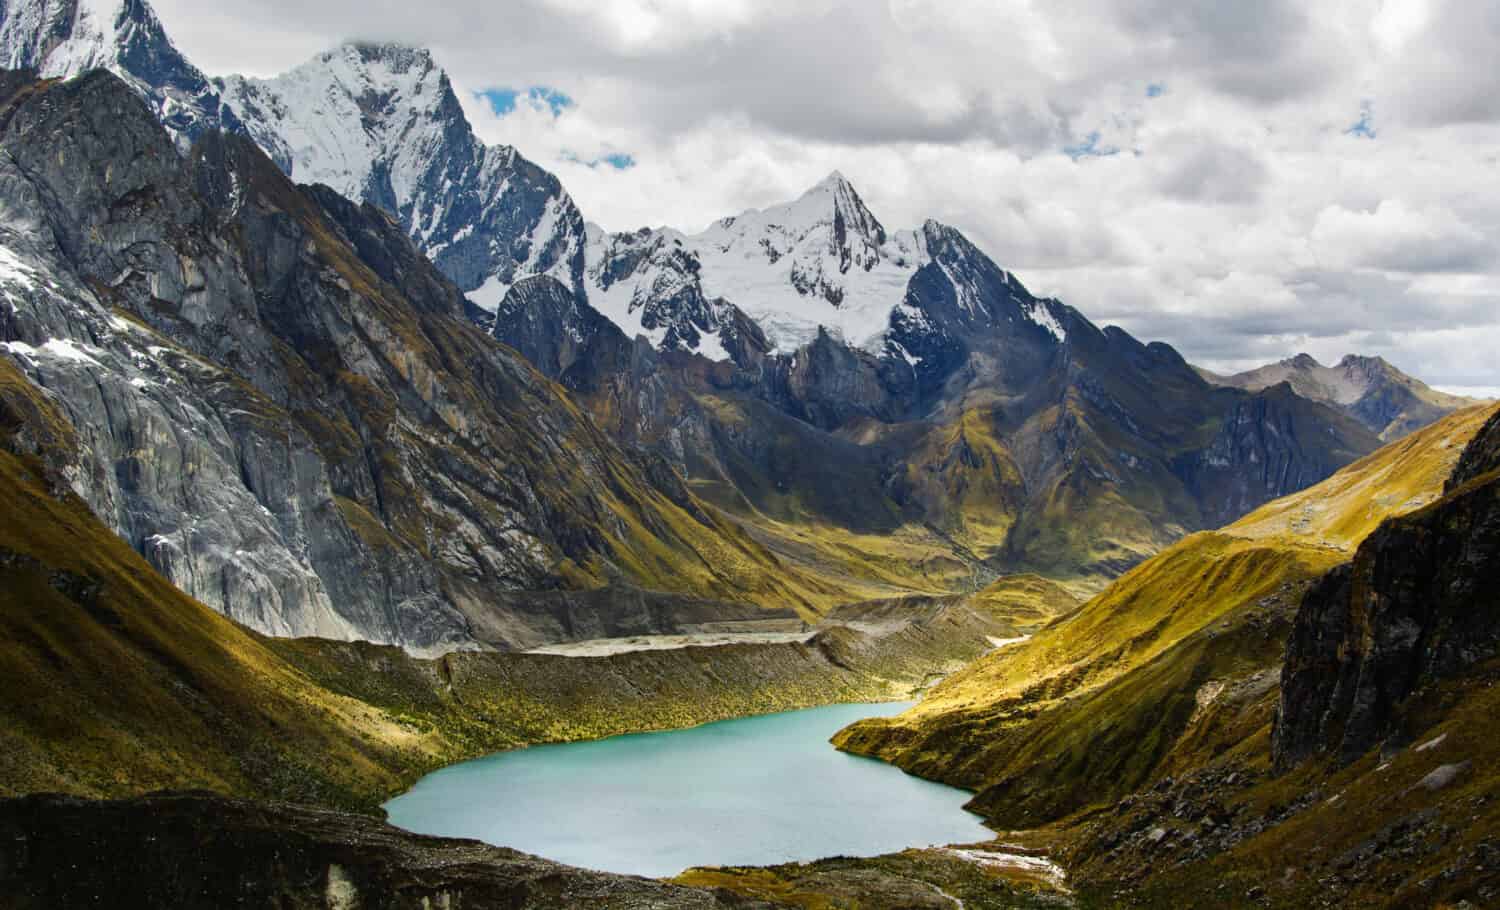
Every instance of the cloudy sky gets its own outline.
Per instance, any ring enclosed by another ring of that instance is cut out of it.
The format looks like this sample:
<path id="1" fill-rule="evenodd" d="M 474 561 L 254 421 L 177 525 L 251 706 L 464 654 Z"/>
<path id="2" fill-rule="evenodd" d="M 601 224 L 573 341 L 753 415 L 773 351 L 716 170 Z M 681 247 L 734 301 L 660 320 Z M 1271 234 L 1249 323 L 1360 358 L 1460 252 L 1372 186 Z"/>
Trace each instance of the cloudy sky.
<path id="1" fill-rule="evenodd" d="M 156 0 L 155 7 L 179 46 L 206 72 L 273 75 L 344 39 L 395 40 L 432 47 L 448 70 L 481 137 L 509 144 L 558 173 L 588 218 L 614 230 L 665 224 L 693 231 L 724 215 L 789 199 L 835 168 L 847 175 L 888 228 L 912 227 L 928 216 L 959 227 L 1038 293 L 1060 296 L 1094 320 L 1177 345 L 1190 359 L 1223 371 L 1308 351 L 1329 364 L 1348 352 L 1378 354 L 1439 386 L 1500 395 L 1500 0 L 845 0 L 404 0 L 247 0 L 206 10 L 200 0 Z"/>

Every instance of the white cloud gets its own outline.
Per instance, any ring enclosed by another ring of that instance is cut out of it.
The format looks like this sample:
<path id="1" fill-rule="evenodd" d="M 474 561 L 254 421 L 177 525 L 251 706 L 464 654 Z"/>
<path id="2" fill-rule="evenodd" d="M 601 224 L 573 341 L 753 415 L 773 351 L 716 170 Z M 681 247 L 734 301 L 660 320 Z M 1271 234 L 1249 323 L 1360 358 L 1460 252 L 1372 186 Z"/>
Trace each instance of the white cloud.
<path id="1" fill-rule="evenodd" d="M 1338 205 L 1328 207 L 1319 213 L 1311 233 L 1311 242 L 1321 255 L 1325 264 L 1403 272 L 1474 272 L 1487 268 L 1494 260 L 1494 241 L 1460 219 L 1454 211 L 1440 208 L 1414 210 L 1398 198 L 1386 198 L 1371 211 L 1353 211 Z"/>
<path id="2" fill-rule="evenodd" d="M 345 37 L 388 39 L 432 46 L 448 69 L 482 138 L 513 144 L 560 176 L 588 218 L 615 230 L 665 223 L 693 231 L 726 214 L 786 200 L 836 167 L 848 175 L 888 227 L 911 226 L 930 216 L 959 227 L 1038 292 L 1060 295 L 1092 318 L 1179 346 L 1187 357 L 1220 366 L 1281 358 L 1304 348 L 1328 361 L 1353 351 L 1379 354 L 1437 384 L 1500 385 L 1486 352 L 1500 344 L 1500 180 L 1500 69 L 1500 0 L 1279 0 L 1247 5 L 1204 0 L 787 0 L 518 0 L 505 4 L 269 0 L 233 5 L 157 0 L 158 11 L 183 49 L 209 72 L 276 72 Z M 524 105 L 501 119 L 471 95 L 482 88 L 556 86 L 577 102 L 559 116 Z M 625 152 L 637 163 L 627 171 L 580 163 Z M 1061 151 L 1095 136 L 1091 148 L 1117 153 L 1070 158 Z M 1374 138 L 1348 134 L 1365 111 Z"/>

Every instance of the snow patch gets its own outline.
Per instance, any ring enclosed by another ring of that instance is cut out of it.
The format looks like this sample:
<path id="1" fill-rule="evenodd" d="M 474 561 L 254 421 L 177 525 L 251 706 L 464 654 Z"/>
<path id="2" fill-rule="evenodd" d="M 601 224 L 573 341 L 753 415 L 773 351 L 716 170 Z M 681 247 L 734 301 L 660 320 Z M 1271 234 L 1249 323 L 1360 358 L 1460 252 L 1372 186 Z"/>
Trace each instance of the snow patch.
<path id="1" fill-rule="evenodd" d="M 500 279 L 499 275 L 492 275 L 478 288 L 467 293 L 468 299 L 477 306 L 492 314 L 496 312 L 511 286 Z"/>
<path id="2" fill-rule="evenodd" d="M 1066 341 L 1067 335 L 1066 330 L 1045 301 L 1037 301 L 1025 311 L 1031 320 L 1049 332 L 1058 343 Z"/>
<path id="3" fill-rule="evenodd" d="M 19 341 L 4 342 L 0 344 L 9 353 L 22 356 L 35 361 L 46 358 L 97 366 L 103 366 L 90 354 L 87 346 L 66 338 L 51 338 L 38 347 Z"/>

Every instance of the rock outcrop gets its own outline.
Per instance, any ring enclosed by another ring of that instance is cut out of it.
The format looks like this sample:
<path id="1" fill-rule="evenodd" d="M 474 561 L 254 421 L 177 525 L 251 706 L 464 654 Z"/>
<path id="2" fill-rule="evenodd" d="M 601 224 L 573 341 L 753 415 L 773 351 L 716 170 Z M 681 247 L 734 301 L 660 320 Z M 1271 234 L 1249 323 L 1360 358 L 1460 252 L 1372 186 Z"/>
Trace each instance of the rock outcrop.
<path id="1" fill-rule="evenodd" d="M 568 908 L 582 906 L 629 908 L 745 908 L 770 906 L 730 894 L 575 868 L 476 841 L 429 837 L 405 832 L 368 817 L 277 803 L 250 802 L 202 792 L 178 792 L 111 802 L 93 802 L 51 794 L 0 801 L 0 891 L 14 910 L 91 906 L 339 908 L 384 907 Z"/>
<path id="2" fill-rule="evenodd" d="M 1404 744 L 1398 708 L 1420 688 L 1458 674 L 1500 654 L 1500 474 L 1500 415 L 1495 415 L 1467 447 L 1440 500 L 1411 515 L 1387 521 L 1361 545 L 1353 561 L 1330 572 L 1304 598 L 1288 644 L 1273 744 L 1275 764 L 1283 770 L 1316 755 L 1346 763 L 1386 739 Z"/>

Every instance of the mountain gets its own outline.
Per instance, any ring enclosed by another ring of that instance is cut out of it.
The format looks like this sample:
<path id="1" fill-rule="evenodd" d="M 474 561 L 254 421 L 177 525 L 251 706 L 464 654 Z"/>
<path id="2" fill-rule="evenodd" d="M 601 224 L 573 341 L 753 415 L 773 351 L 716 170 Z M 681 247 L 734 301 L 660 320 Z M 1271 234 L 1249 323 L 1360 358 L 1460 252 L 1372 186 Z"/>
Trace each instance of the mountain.
<path id="1" fill-rule="evenodd" d="M 462 296 L 379 209 L 358 206 L 325 187 L 295 188 L 251 141 L 214 132 L 199 139 L 187 160 L 124 82 L 98 71 L 69 82 L 43 84 L 8 75 L 0 115 L 1 285 L 9 302 L 0 316 L 4 353 L 28 381 L 54 399 L 67 421 L 38 453 L 109 524 L 184 590 L 256 629 L 275 634 L 366 638 L 428 651 L 491 644 L 517 647 L 612 627 L 617 634 L 669 630 L 680 620 L 754 615 L 747 602 L 815 611 L 842 597 L 837 587 L 777 565 L 775 557 L 701 502 L 658 460 L 622 451 L 555 386 L 468 321 Z M 578 599 L 562 590 L 608 586 L 651 604 L 636 627 L 607 621 L 610 599 Z"/>
<path id="2" fill-rule="evenodd" d="M 694 237 L 663 229 L 612 235 L 588 226 L 556 179 L 506 147 L 486 147 L 475 138 L 446 77 L 425 50 L 355 43 L 334 49 L 277 78 L 210 80 L 217 107 L 177 128 L 180 144 L 213 124 L 254 139 L 294 181 L 315 182 L 390 213 L 402 234 L 468 297 L 464 313 L 569 388 L 614 441 L 683 473 L 689 486 L 782 562 L 864 597 L 890 596 L 903 588 L 939 593 L 975 576 L 1034 570 L 1094 586 L 1194 529 L 1218 525 L 1267 500 L 1314 482 L 1377 445 L 1373 435 L 1342 415 L 1274 387 L 1253 393 L 1212 388 L 1164 344 L 1143 345 L 1119 329 L 1096 327 L 1071 306 L 1034 295 L 956 230 L 930 220 L 914 230 L 889 231 L 837 172 L 787 204 L 723 219 Z M 156 70 L 134 65 L 138 55 L 102 51 L 94 56 L 152 102 L 175 82 L 202 81 L 173 49 L 142 0 L 131 0 L 110 13 L 117 41 L 148 35 Z M 48 45 L 41 0 L 7 5 L 2 33 L 26 60 Z M 74 22 L 96 21 L 92 6 L 50 2 Z M 813 585 L 797 602 L 828 602 Z"/>
<path id="3" fill-rule="evenodd" d="M 1206 378 L 1217 384 L 1255 391 L 1284 382 L 1289 383 L 1298 395 L 1342 409 L 1388 442 L 1429 424 L 1447 414 L 1474 404 L 1474 400 L 1437 391 L 1397 369 L 1382 358 L 1347 355 L 1336 366 L 1326 367 L 1306 353 L 1232 376 L 1220 376 L 1200 370 Z"/>
<path id="4" fill-rule="evenodd" d="M 1191 535 L 1127 573 L 1082 607 L 1020 643 L 976 662 L 933 689 L 916 708 L 895 718 L 863 722 L 839 734 L 840 747 L 893 761 L 910 771 L 977 790 L 972 806 L 1005 826 L 1035 826 L 1064 816 L 1096 800 L 1115 800 L 1151 783 L 1203 747 L 1193 719 L 1211 692 L 1259 701 L 1273 685 L 1301 595 L 1325 572 L 1353 557 L 1358 546 L 1388 516 L 1416 510 L 1437 499 L 1468 441 L 1490 416 L 1489 409 L 1470 408 L 1382 449 L 1309 488 L 1273 502 L 1221 529 Z"/>
<path id="5" fill-rule="evenodd" d="M 931 220 L 918 229 L 888 233 L 847 179 L 836 171 L 791 202 L 722 219 L 692 237 L 667 228 L 611 235 L 591 228 L 586 253 L 589 302 L 630 336 L 645 335 L 658 349 L 694 351 L 714 360 L 732 358 L 743 367 L 752 359 L 742 348 L 744 316 L 759 329 L 754 352 L 792 354 L 826 333 L 849 347 L 904 362 L 908 372 L 935 372 L 925 359 L 942 353 L 952 331 L 975 322 L 994 322 L 994 305 L 1008 295 L 975 284 L 987 280 L 1013 293 L 1020 306 L 1002 316 L 1040 327 L 1059 340 L 1063 331 L 1054 302 L 1036 300 L 1008 273 L 983 274 L 986 266 L 973 264 L 979 254 L 955 231 Z M 924 306 L 908 298 L 926 290 L 912 281 L 929 264 L 942 271 L 954 297 L 947 308 L 937 307 L 929 294 Z"/>
<path id="6" fill-rule="evenodd" d="M 734 304 L 758 326 L 765 339 L 763 350 L 790 353 L 814 340 L 823 329 L 859 348 L 880 347 L 892 310 L 902 302 L 908 281 L 920 264 L 923 237 L 913 230 L 890 236 L 844 177 L 835 172 L 792 202 L 723 219 L 693 237 L 668 229 L 609 235 L 592 229 L 587 250 L 590 302 L 630 335 L 645 334 L 659 348 L 697 351 L 713 359 L 725 359 L 734 346 L 719 335 L 734 326 L 725 309 Z"/>
<path id="7" fill-rule="evenodd" d="M 845 179 L 835 173 L 791 203 L 721 221 L 697 238 L 666 230 L 590 236 L 588 299 L 580 303 L 560 281 L 518 284 L 496 312 L 491 331 L 577 393 L 612 436 L 668 458 L 712 502 L 747 521 L 788 561 L 806 560 L 815 571 L 844 571 L 837 549 L 873 535 L 915 541 L 905 557 L 922 566 L 902 573 L 911 586 L 950 586 L 979 566 L 991 574 L 1033 570 L 1065 578 L 1107 578 L 1166 546 L 1186 531 L 1221 524 L 1270 499 L 1315 482 L 1379 444 L 1358 422 L 1279 386 L 1251 393 L 1211 387 L 1166 344 L 1144 345 L 1116 327 L 1101 329 L 1061 301 L 1039 298 L 954 229 L 930 221 L 917 231 L 889 234 Z M 829 525 L 854 535 L 831 542 Z"/>

